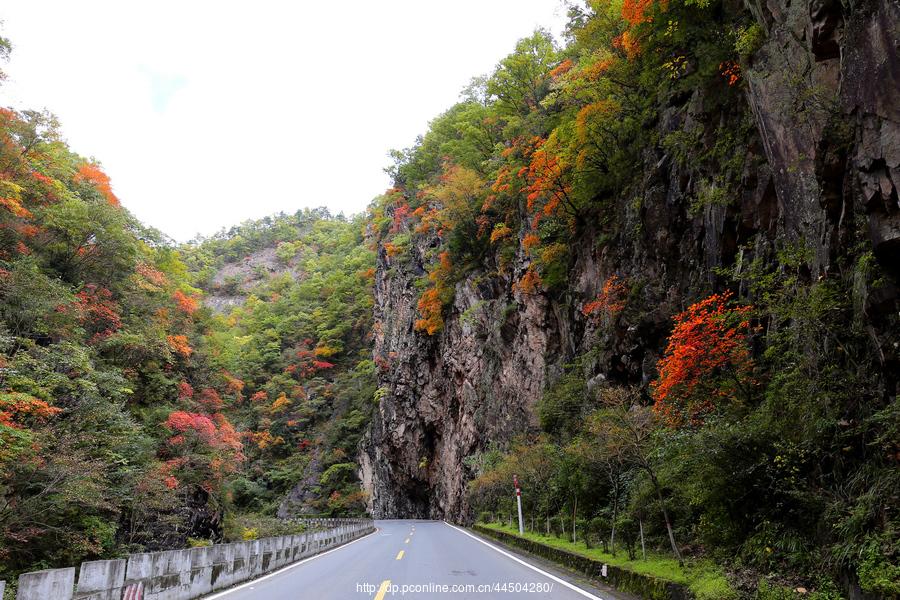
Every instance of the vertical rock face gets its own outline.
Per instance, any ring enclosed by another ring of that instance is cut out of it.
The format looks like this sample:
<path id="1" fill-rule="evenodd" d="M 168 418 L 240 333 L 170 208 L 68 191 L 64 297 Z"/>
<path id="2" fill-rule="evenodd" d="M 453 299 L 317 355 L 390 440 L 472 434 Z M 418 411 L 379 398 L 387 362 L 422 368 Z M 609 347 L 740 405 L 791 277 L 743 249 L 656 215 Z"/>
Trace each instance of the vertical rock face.
<path id="1" fill-rule="evenodd" d="M 465 510 L 466 457 L 485 447 L 488 441 L 506 439 L 535 425 L 532 408 L 541 394 L 548 360 L 557 362 L 566 353 L 560 346 L 560 329 L 564 326 L 543 297 L 533 296 L 518 304 L 503 281 L 480 283 L 474 276 L 457 285 L 453 314 L 441 334 L 431 337 L 413 331 L 418 293 L 412 282 L 424 270 L 420 262 L 406 266 L 402 271 L 393 270 L 387 255 L 381 253 L 376 284 L 376 323 L 375 353 L 382 371 L 383 396 L 362 456 L 362 479 L 371 493 L 373 514 L 392 517 L 407 516 L 426 517 L 461 516 Z M 425 248 L 416 248 L 416 261 L 420 260 Z"/>
<path id="2" fill-rule="evenodd" d="M 897 195 L 900 182 L 900 99 L 897 92 L 900 88 L 900 2 L 882 2 L 873 7 L 859 19 L 851 20 L 846 29 L 846 55 L 842 62 L 842 82 L 840 100 L 843 110 L 858 120 L 856 147 L 849 157 L 856 179 L 856 196 L 868 218 L 872 243 L 877 257 L 895 275 L 900 274 L 900 200 Z"/>
<path id="3" fill-rule="evenodd" d="M 619 235 L 602 242 L 588 231 L 575 242 L 568 289 L 554 297 L 520 294 L 511 283 L 528 267 L 523 255 L 505 277 L 486 266 L 459 283 L 444 329 L 433 337 L 413 330 L 419 293 L 412 282 L 424 273 L 425 240 L 402 263 L 380 251 L 377 272 L 375 357 L 380 366 L 381 398 L 376 416 L 361 449 L 361 476 L 370 494 L 370 507 L 376 517 L 470 518 L 465 489 L 472 475 L 465 458 L 536 428 L 535 406 L 546 384 L 558 376 L 568 359 L 590 348 L 600 348 L 593 371 L 610 380 L 646 383 L 651 379 L 673 314 L 716 281 L 714 268 L 771 256 L 774 245 L 802 241 L 812 253 L 812 277 L 826 276 L 843 250 L 862 244 L 872 249 L 880 264 L 896 277 L 900 264 L 900 208 L 897 185 L 900 180 L 900 60 L 900 3 L 888 0 L 860 1 L 848 10 L 835 0 L 771 0 L 749 6 L 768 36 L 745 73 L 748 81 L 746 104 L 718 113 L 705 110 L 702 90 L 660 110 L 660 136 L 679 130 L 697 133 L 702 145 L 713 146 L 716 126 L 750 120 L 755 126 L 747 148 L 738 196 L 727 206 L 712 205 L 693 213 L 687 209 L 702 176 L 689 160 L 679 163 L 659 148 L 645 151 L 637 202 L 618 202 Z M 637 284 L 629 301 L 641 304 L 641 318 L 625 326 L 586 320 L 579 309 L 596 296 L 608 276 L 615 274 Z M 896 311 L 897 289 L 892 282 L 873 293 L 861 290 L 866 313 L 877 330 L 878 315 Z M 897 349 L 876 334 L 887 385 L 896 385 Z M 867 237 L 859 235 L 861 219 L 867 223 Z"/>

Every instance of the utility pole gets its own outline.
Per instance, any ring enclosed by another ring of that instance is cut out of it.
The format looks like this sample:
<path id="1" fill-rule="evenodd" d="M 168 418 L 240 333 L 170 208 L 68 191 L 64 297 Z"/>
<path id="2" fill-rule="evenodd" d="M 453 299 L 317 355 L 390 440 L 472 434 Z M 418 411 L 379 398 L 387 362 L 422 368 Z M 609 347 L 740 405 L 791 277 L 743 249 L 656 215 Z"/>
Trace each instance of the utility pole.
<path id="1" fill-rule="evenodd" d="M 519 531 L 520 535 L 524 535 L 523 519 L 521 497 L 521 492 L 518 481 L 516 475 L 514 475 L 514 483 L 516 495 L 518 515 L 518 521 Z"/>

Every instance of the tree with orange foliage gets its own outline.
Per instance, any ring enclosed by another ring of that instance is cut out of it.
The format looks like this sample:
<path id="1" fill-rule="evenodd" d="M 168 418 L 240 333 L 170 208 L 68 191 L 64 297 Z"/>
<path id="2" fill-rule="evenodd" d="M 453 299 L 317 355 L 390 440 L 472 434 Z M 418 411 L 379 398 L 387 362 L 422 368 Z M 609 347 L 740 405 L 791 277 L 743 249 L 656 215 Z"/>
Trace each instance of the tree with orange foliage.
<path id="1" fill-rule="evenodd" d="M 187 336 L 183 335 L 167 335 L 166 340 L 170 349 L 177 354 L 187 359 L 194 352 L 189 343 Z"/>
<path id="2" fill-rule="evenodd" d="M 247 436 L 256 446 L 260 450 L 266 450 L 266 449 L 283 445 L 285 442 L 284 438 L 280 435 L 274 436 L 267 430 L 261 430 L 263 431 L 252 432 L 248 432 Z"/>
<path id="3" fill-rule="evenodd" d="M 411 212 L 409 204 L 404 201 L 403 202 L 395 206 L 393 212 L 391 228 L 388 233 L 395 234 L 399 232 L 406 222 Z"/>
<path id="4" fill-rule="evenodd" d="M 719 64 L 720 74 L 729 86 L 734 86 L 741 81 L 742 75 L 740 64 L 730 59 Z"/>
<path id="5" fill-rule="evenodd" d="M 245 399 L 242 393 L 246 383 L 242 380 L 234 376 L 229 371 L 223 371 L 222 375 L 225 381 L 225 393 L 233 395 L 236 402 L 241 402 Z"/>
<path id="6" fill-rule="evenodd" d="M 198 302 L 196 298 L 186 294 L 180 290 L 176 290 L 172 297 L 179 309 L 180 310 L 187 315 L 193 315 L 198 307 Z"/>
<path id="7" fill-rule="evenodd" d="M 536 139 L 529 154 L 530 161 L 526 170 L 523 174 L 527 183 L 523 191 L 526 193 L 527 210 L 535 215 L 533 226 L 544 216 L 554 216 L 564 212 L 575 217 L 580 213 L 572 197 L 572 187 L 566 162 L 555 152 L 555 143 L 552 139 L 549 145 L 546 140 Z"/>
<path id="8" fill-rule="evenodd" d="M 621 14 L 628 27 L 614 42 L 614 45 L 622 49 L 630 60 L 635 58 L 641 51 L 641 39 L 640 26 L 653 21 L 652 11 L 658 0 L 624 0 L 621 9 Z M 659 0 L 658 4 L 661 11 L 665 11 L 668 7 L 668 0 Z"/>
<path id="9" fill-rule="evenodd" d="M 564 76 L 567 72 L 571 70 L 574 65 L 573 61 L 567 58 L 549 72 L 549 76 L 553 79 L 558 79 Z"/>
<path id="10" fill-rule="evenodd" d="M 737 400 L 739 396 L 747 397 L 753 363 L 748 349 L 749 317 L 752 307 L 733 305 L 731 292 L 713 295 L 692 305 L 675 317 L 675 324 L 664 355 L 659 364 L 659 376 L 652 387 L 655 410 L 662 415 L 669 425 L 676 427 L 686 424 L 699 424 L 722 403 Z"/>
<path id="11" fill-rule="evenodd" d="M 418 311 L 422 315 L 420 319 L 416 320 L 414 327 L 416 331 L 424 331 L 429 335 L 433 335 L 441 330 L 444 325 L 443 314 L 443 306 L 438 289 L 435 286 L 425 291 L 420 298 L 417 304 Z"/>
<path id="12" fill-rule="evenodd" d="M 112 206 L 120 206 L 119 200 L 112 190 L 110 179 L 100 168 L 96 163 L 84 163 L 79 168 L 74 180 L 77 183 L 82 182 L 86 182 L 93 186 L 104 198 Z"/>
<path id="13" fill-rule="evenodd" d="M 583 307 L 582 312 L 586 317 L 595 317 L 599 315 L 604 315 L 609 318 L 613 318 L 624 309 L 627 292 L 626 286 L 616 274 L 612 274 L 607 278 L 599 295 L 592 301 L 588 303 Z"/>
<path id="14" fill-rule="evenodd" d="M 495 225 L 491 233 L 490 240 L 491 244 L 494 244 L 500 241 L 508 238 L 512 235 L 512 231 L 506 224 L 501 222 Z"/>
<path id="15" fill-rule="evenodd" d="M 272 404 L 269 410 L 274 413 L 281 412 L 287 409 L 291 404 L 291 400 L 287 398 L 286 393 L 281 393 Z"/>
<path id="16" fill-rule="evenodd" d="M 315 344 L 312 339 L 307 338 L 302 341 L 295 353 L 296 362 L 287 366 L 284 371 L 286 374 L 295 375 L 302 379 L 314 376 L 321 371 L 333 368 L 335 364 L 321 359 L 322 354 L 318 351 L 321 346 Z M 310 346 L 316 346 L 312 350 Z"/>
<path id="17" fill-rule="evenodd" d="M 165 274 L 153 266 L 145 262 L 141 262 L 136 265 L 134 280 L 137 286 L 144 290 L 152 292 L 159 291 L 168 285 L 168 279 Z"/>
<path id="18" fill-rule="evenodd" d="M 534 248 L 540 244 L 540 238 L 535 232 L 530 232 L 524 236 L 522 242 L 522 247 L 526 252 L 530 252 Z"/>
<path id="19" fill-rule="evenodd" d="M 20 452 L 34 445 L 32 433 L 28 426 L 33 424 L 42 423 L 62 412 L 60 408 L 54 407 L 45 401 L 21 392 L 0 392 L 0 466 L 6 461 L 12 459 Z"/>
<path id="20" fill-rule="evenodd" d="M 524 294 L 529 295 L 537 293 L 542 285 L 542 279 L 533 266 L 530 266 L 519 281 L 514 286 L 517 290 Z"/>
<path id="21" fill-rule="evenodd" d="M 635 26 L 649 21 L 651 17 L 647 12 L 656 0 L 624 0 L 622 4 L 621 13 L 624 20 L 631 26 Z"/>
<path id="22" fill-rule="evenodd" d="M 424 331 L 429 335 L 433 335 L 443 329 L 444 324 L 443 315 L 443 307 L 452 300 L 453 288 L 450 282 L 453 272 L 453 268 L 448 250 L 440 253 L 438 265 L 429 272 L 428 278 L 433 285 L 423 293 L 418 302 L 417 307 L 421 316 L 414 324 L 415 331 Z"/>

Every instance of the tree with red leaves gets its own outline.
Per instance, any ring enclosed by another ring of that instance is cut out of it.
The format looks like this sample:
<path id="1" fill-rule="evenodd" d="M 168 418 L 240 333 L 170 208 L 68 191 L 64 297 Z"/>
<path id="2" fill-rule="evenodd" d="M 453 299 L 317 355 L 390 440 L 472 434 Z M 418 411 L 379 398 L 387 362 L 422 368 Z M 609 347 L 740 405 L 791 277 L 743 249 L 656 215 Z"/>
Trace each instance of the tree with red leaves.
<path id="1" fill-rule="evenodd" d="M 600 293 L 594 300 L 588 303 L 583 307 L 582 312 L 586 317 L 590 317 L 595 319 L 600 316 L 604 316 L 611 319 L 620 313 L 625 307 L 625 302 L 627 295 L 627 289 L 623 281 L 617 275 L 611 274 L 604 283 Z"/>
<path id="2" fill-rule="evenodd" d="M 179 392 L 178 396 L 179 400 L 191 400 L 194 395 L 194 391 L 192 386 L 186 381 L 182 381 L 179 385 Z"/>
<path id="3" fill-rule="evenodd" d="M 287 366 L 284 370 L 285 374 L 295 375 L 302 379 L 316 375 L 319 371 L 335 367 L 333 363 L 319 359 L 317 349 L 310 349 L 314 344 L 313 339 L 304 339 L 295 354 L 297 362 Z"/>
<path id="4" fill-rule="evenodd" d="M 108 289 L 91 284 L 87 284 L 76 296 L 81 323 L 90 337 L 92 343 L 99 342 L 113 334 L 122 327 L 119 305 L 112 299 L 112 294 Z"/>
<path id="5" fill-rule="evenodd" d="M 224 404 L 217 390 L 213 388 L 205 388 L 200 392 L 199 402 L 207 409 L 215 411 L 220 410 L 224 405 Z"/>
<path id="6" fill-rule="evenodd" d="M 713 295 L 692 305 L 675 317 L 675 324 L 664 355 L 659 364 L 659 376 L 652 389 L 656 409 L 670 426 L 678 427 L 687 423 L 697 425 L 724 403 L 746 397 L 753 365 L 748 347 L 749 317 L 752 307 L 734 305 L 731 301 L 732 293 L 727 292 Z"/>
<path id="7" fill-rule="evenodd" d="M 202 441 L 206 443 L 210 443 L 214 441 L 216 433 L 216 426 L 208 416 L 201 414 L 182 411 L 175 411 L 170 414 L 164 423 L 164 426 L 179 434 L 190 433 L 197 436 Z M 180 437 L 177 441 L 173 442 L 174 436 L 170 439 L 170 443 L 179 444 L 184 443 L 184 438 Z"/>
<path id="8" fill-rule="evenodd" d="M 172 411 L 162 425 L 171 432 L 161 452 L 164 466 L 160 473 L 166 487 L 173 490 L 182 485 L 197 487 L 211 494 L 219 490 L 224 477 L 235 472 L 244 459 L 240 435 L 224 415 L 217 412 L 210 414 L 181 411 Z"/>
<path id="9" fill-rule="evenodd" d="M 410 206 L 404 201 L 401 203 L 395 206 L 393 214 L 391 227 L 389 231 L 393 234 L 398 233 L 404 225 L 411 212 Z"/>

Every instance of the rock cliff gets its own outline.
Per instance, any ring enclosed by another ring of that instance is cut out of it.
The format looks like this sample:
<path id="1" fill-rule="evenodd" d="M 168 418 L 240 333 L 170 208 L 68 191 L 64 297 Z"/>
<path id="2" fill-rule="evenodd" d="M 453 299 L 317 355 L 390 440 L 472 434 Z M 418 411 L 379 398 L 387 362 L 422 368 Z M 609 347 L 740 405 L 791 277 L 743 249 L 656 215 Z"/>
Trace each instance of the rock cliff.
<path id="1" fill-rule="evenodd" d="M 465 488 L 472 475 L 467 457 L 536 428 L 535 406 L 547 383 L 558 377 L 567 361 L 589 348 L 600 348 L 591 370 L 598 379 L 646 384 L 653 376 L 672 315 L 722 278 L 720 266 L 739 270 L 757 258 L 766 260 L 779 248 L 803 240 L 811 253 L 809 278 L 827 277 L 851 249 L 872 250 L 879 263 L 896 277 L 900 264 L 900 115 L 899 2 L 885 0 L 840 3 L 836 0 L 746 0 L 765 37 L 744 70 L 748 90 L 741 105 L 724 104 L 702 89 L 659 101 L 658 139 L 671 141 L 643 150 L 637 182 L 615 205 L 620 226 L 612 237 L 587 228 L 574 243 L 566 290 L 555 294 L 523 294 L 512 284 L 526 270 L 529 258 L 520 254 L 508 274 L 499 276 L 490 261 L 457 285 L 445 328 L 433 337 L 414 331 L 418 293 L 413 282 L 424 273 L 429 240 L 420 240 L 403 261 L 379 250 L 375 292 L 375 356 L 380 368 L 381 399 L 375 418 L 361 448 L 361 477 L 370 494 L 370 507 L 376 517 L 470 518 Z M 870 294 L 863 281 L 858 292 L 861 312 L 869 321 L 887 387 L 896 387 L 897 348 L 881 317 L 896 312 L 897 289 L 893 282 Z M 641 307 L 631 318 L 608 321 L 587 319 L 581 310 L 612 274 L 630 282 L 629 304 Z M 736 198 L 697 206 L 690 201 L 714 185 L 722 161 L 739 165 Z M 722 131 L 741 132 L 733 145 L 723 144 Z"/>

